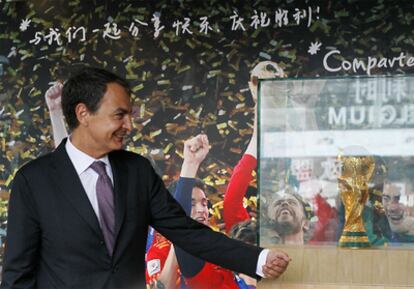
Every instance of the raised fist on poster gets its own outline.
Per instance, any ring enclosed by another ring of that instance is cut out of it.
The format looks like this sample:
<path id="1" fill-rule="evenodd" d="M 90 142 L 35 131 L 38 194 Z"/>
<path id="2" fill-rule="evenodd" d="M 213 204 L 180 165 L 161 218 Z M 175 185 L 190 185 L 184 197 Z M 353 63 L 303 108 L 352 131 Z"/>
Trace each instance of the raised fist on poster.
<path id="1" fill-rule="evenodd" d="M 60 110 L 62 109 L 61 102 L 61 98 L 63 85 L 62 83 L 57 81 L 46 91 L 45 96 L 46 103 L 48 107 L 49 111 L 53 111 Z"/>
<path id="2" fill-rule="evenodd" d="M 200 134 L 184 142 L 184 148 L 183 153 L 184 159 L 181 172 L 181 176 L 186 177 L 195 177 L 197 171 L 202 161 L 204 160 L 208 153 L 210 148 L 208 138 L 206 134 Z"/>

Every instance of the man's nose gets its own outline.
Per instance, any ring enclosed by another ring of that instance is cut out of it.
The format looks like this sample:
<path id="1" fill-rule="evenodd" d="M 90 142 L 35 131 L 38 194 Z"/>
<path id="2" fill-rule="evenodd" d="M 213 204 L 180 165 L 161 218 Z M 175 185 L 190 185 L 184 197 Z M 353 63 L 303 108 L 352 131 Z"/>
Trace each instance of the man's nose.
<path id="1" fill-rule="evenodd" d="M 288 201 L 286 200 L 282 200 L 282 201 L 281 205 L 284 206 L 288 206 Z"/>
<path id="2" fill-rule="evenodd" d="M 123 127 L 125 129 L 129 132 L 132 130 L 132 126 L 131 117 L 128 115 L 126 115 L 124 120 Z"/>
<path id="3" fill-rule="evenodd" d="M 196 204 L 196 212 L 200 213 L 204 212 L 204 206 L 202 204 L 198 204 L 197 206 Z"/>
<path id="4" fill-rule="evenodd" d="M 394 205 L 399 205 L 400 203 L 400 202 L 399 198 L 392 198 L 391 200 L 391 204 Z"/>

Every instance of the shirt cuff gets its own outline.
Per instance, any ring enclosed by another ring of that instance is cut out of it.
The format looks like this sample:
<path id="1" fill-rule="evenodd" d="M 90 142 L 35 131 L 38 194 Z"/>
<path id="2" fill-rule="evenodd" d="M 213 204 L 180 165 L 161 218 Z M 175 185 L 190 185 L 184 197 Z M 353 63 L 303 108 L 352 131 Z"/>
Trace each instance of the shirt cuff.
<path id="1" fill-rule="evenodd" d="M 265 265 L 268 253 L 269 253 L 269 249 L 264 249 L 260 252 L 259 256 L 256 269 L 256 274 L 259 276 L 263 278 L 265 277 L 262 269 L 263 265 Z"/>

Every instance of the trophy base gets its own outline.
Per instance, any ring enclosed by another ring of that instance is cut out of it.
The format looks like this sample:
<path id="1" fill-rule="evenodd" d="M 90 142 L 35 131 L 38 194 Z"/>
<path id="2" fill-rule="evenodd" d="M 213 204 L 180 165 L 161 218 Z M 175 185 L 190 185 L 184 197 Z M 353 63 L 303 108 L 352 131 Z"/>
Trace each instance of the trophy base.
<path id="1" fill-rule="evenodd" d="M 347 248 L 365 248 L 370 247 L 370 245 L 368 237 L 366 233 L 367 232 L 352 232 L 344 231 L 341 236 L 338 242 L 338 246 L 340 247 Z"/>

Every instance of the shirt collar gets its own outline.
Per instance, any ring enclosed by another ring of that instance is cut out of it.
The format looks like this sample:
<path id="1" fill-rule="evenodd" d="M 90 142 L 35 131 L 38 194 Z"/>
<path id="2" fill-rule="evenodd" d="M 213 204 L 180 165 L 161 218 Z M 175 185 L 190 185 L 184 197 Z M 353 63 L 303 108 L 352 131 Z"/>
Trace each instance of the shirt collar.
<path id="1" fill-rule="evenodd" d="M 67 153 L 73 164 L 78 175 L 82 174 L 84 171 L 88 169 L 93 162 L 97 161 L 101 161 L 105 163 L 110 169 L 110 164 L 109 160 L 108 155 L 106 155 L 100 159 L 96 159 L 83 152 L 76 147 L 71 143 L 70 136 L 67 139 L 65 146 Z"/>

